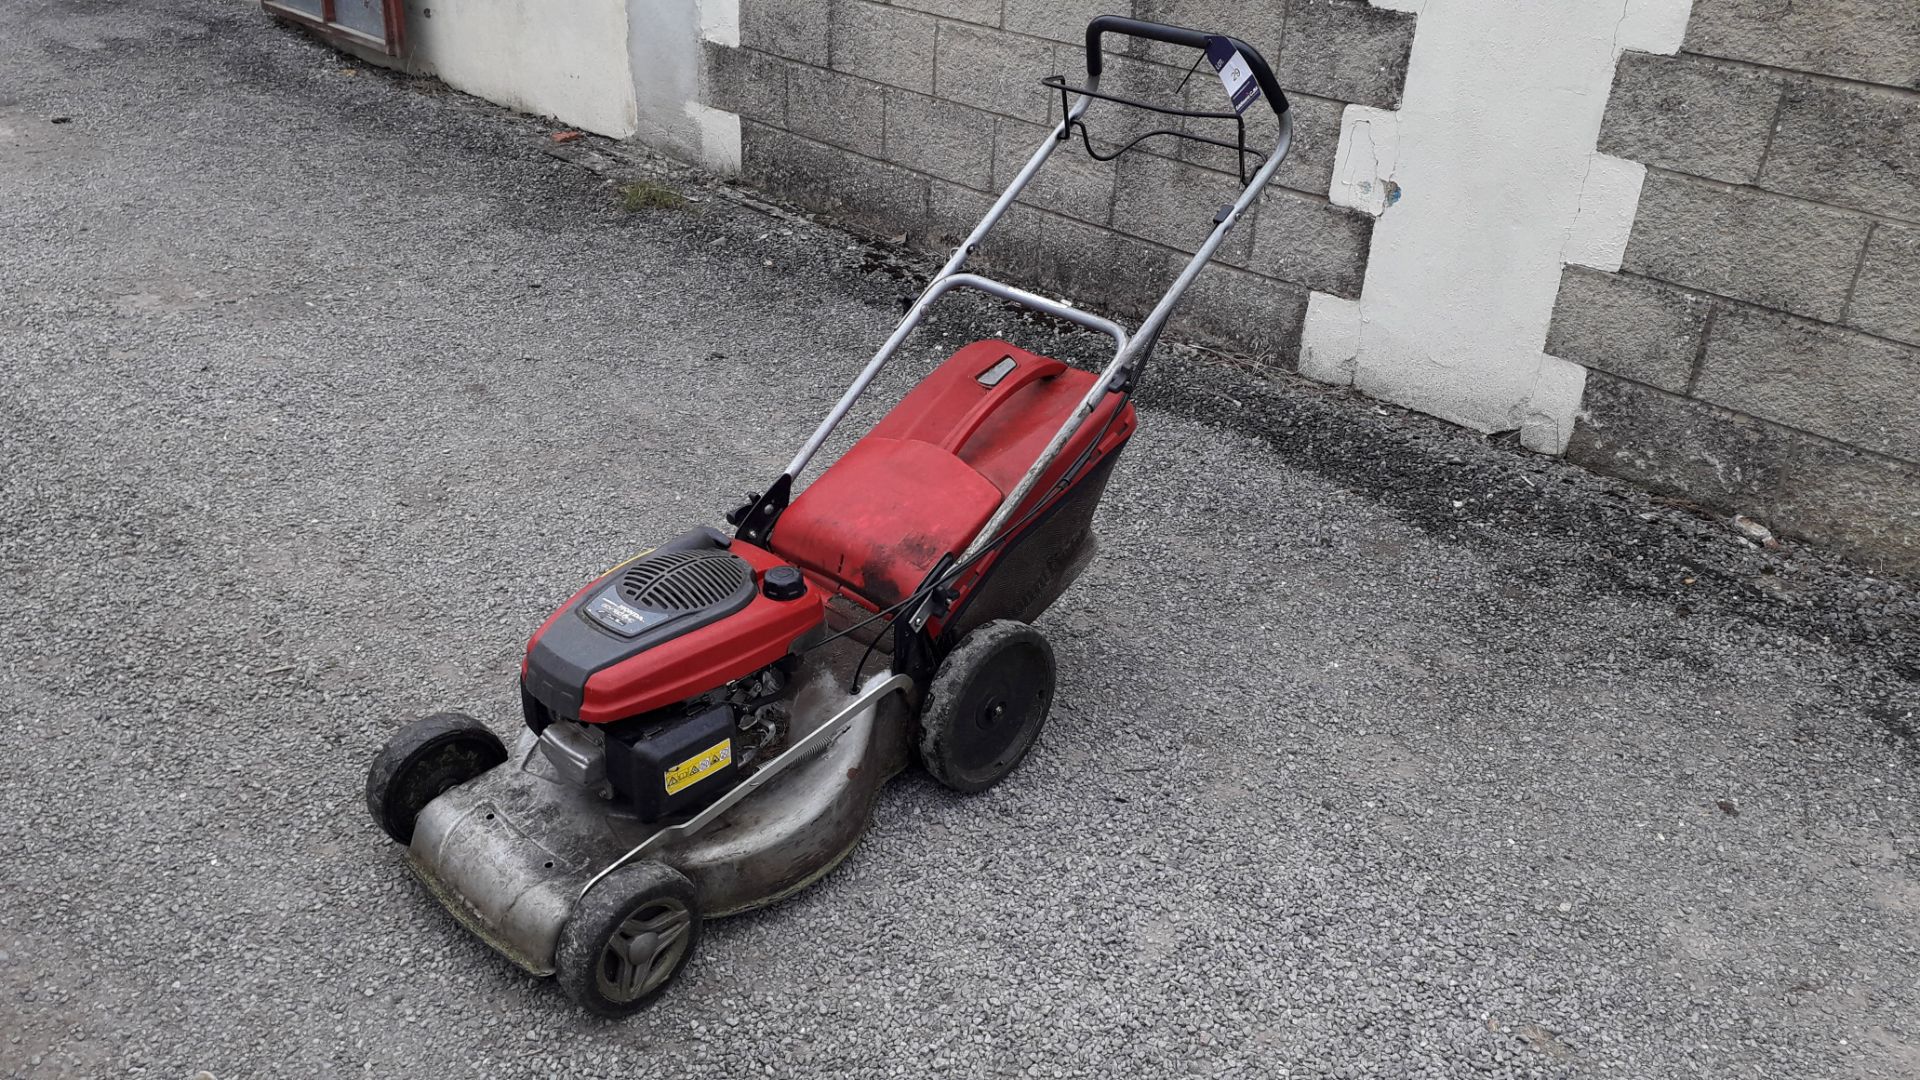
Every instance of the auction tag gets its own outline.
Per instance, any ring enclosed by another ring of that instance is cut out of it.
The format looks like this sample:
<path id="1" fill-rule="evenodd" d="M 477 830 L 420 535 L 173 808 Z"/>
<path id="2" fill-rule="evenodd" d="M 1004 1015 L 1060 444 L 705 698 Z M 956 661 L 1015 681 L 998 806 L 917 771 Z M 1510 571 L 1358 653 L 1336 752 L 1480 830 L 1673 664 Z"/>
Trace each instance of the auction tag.
<path id="1" fill-rule="evenodd" d="M 1229 40 L 1220 36 L 1212 36 L 1207 40 L 1206 57 L 1218 74 L 1237 113 L 1243 113 L 1262 95 L 1248 63 Z"/>

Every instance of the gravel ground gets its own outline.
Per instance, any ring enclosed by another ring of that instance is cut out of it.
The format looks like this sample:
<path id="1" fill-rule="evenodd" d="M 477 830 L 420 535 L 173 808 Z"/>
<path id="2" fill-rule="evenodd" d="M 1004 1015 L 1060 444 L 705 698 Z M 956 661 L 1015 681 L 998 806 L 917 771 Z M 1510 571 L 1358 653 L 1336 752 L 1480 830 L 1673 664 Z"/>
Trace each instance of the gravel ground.
<path id="1" fill-rule="evenodd" d="M 517 648 L 550 607 L 612 559 L 698 522 L 774 473 L 892 320 L 921 263 L 674 173 L 693 201 L 683 209 L 622 213 L 607 178 L 634 166 L 602 145 L 558 161 L 540 123 L 343 60 L 229 1 L 153 5 L 0 0 L 0 725 L 0 1074 L 43 1077 L 545 1076 L 1910 1077 L 1920 1074 L 1920 762 L 1914 593 L 1803 548 L 1757 549 L 1715 522 L 1505 444 L 1191 350 L 1169 350 L 1101 516 L 1104 555 L 1045 622 L 1063 666 L 1054 720 L 1027 766 L 988 796 L 959 799 L 910 774 L 887 790 L 866 844 L 822 885 L 769 911 L 713 924 L 690 975 L 654 1011 L 622 1025 L 592 1020 L 460 931 L 416 886 L 359 802 L 365 760 L 406 715 L 458 705 L 511 732 Z M 988 329 L 1070 352 L 1055 330 L 960 303 L 881 387 L 895 393 L 963 334 Z"/>

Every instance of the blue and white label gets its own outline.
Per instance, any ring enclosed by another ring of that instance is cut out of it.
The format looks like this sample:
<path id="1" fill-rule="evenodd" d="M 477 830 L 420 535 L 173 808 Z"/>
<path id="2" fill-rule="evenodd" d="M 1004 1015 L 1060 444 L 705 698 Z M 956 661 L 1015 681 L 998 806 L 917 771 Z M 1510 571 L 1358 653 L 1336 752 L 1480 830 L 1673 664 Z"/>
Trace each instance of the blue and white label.
<path id="1" fill-rule="evenodd" d="M 1237 113 L 1244 113 L 1262 94 L 1247 61 L 1228 39 L 1220 36 L 1213 36 L 1208 39 L 1206 57 L 1217 73 Z"/>

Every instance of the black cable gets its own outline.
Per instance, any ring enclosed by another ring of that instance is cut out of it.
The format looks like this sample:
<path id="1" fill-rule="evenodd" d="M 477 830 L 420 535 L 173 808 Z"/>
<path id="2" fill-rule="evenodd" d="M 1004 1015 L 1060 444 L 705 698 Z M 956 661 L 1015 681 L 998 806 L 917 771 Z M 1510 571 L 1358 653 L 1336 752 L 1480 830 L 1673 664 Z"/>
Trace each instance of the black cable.
<path id="1" fill-rule="evenodd" d="M 1193 73 L 1198 70 L 1200 63 L 1207 58 L 1207 54 L 1203 52 L 1196 56 L 1193 64 L 1186 73 L 1179 84 L 1175 89 L 1176 94 L 1184 90 L 1190 80 Z"/>
<path id="2" fill-rule="evenodd" d="M 1110 154 L 1101 154 L 1092 145 L 1089 129 L 1083 121 L 1072 120 L 1070 126 L 1079 130 L 1083 144 L 1092 159 L 1103 162 L 1114 160 L 1150 138 L 1163 135 L 1214 146 L 1236 152 L 1239 157 L 1238 174 L 1243 185 L 1250 182 L 1245 163 L 1246 156 L 1261 156 L 1259 151 L 1245 145 L 1244 138 L 1238 143 L 1229 143 L 1224 140 L 1175 129 L 1157 129 L 1149 131 L 1133 139 Z M 1071 129 L 1066 136 L 1071 139 Z"/>
<path id="3" fill-rule="evenodd" d="M 1245 160 L 1248 155 L 1259 156 L 1259 152 L 1246 147 L 1246 119 L 1239 111 L 1202 111 L 1152 103 L 1089 88 L 1069 85 L 1061 74 L 1041 79 L 1042 85 L 1060 90 L 1063 124 L 1059 137 L 1060 141 L 1070 141 L 1074 127 L 1078 127 L 1089 155 L 1099 161 L 1112 160 L 1149 138 L 1163 134 L 1233 150 L 1238 154 L 1237 168 L 1243 187 L 1250 182 Z M 1093 149 L 1089 132 L 1084 122 L 1073 117 L 1069 100 L 1069 92 L 1094 99 L 1114 102 L 1123 106 L 1179 117 L 1207 120 L 1233 120 L 1236 124 L 1236 142 L 1232 143 L 1191 132 L 1173 129 L 1158 129 L 1135 138 L 1110 155 L 1102 155 Z"/>

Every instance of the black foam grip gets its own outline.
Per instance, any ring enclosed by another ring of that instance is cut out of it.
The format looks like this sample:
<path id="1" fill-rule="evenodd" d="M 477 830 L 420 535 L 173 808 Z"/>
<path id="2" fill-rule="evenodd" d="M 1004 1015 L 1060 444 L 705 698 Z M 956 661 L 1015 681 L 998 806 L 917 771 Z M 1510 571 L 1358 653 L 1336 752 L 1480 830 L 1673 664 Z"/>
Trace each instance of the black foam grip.
<path id="1" fill-rule="evenodd" d="M 1277 115 L 1285 113 L 1290 106 L 1269 66 L 1259 52 L 1242 40 L 1226 35 L 1213 35 L 1201 31 L 1119 16 L 1098 16 L 1089 23 L 1086 32 L 1086 51 L 1088 75 L 1096 78 L 1103 72 L 1102 37 L 1108 32 L 1204 50 L 1212 37 L 1223 37 L 1244 57 L 1267 101 Z"/>

